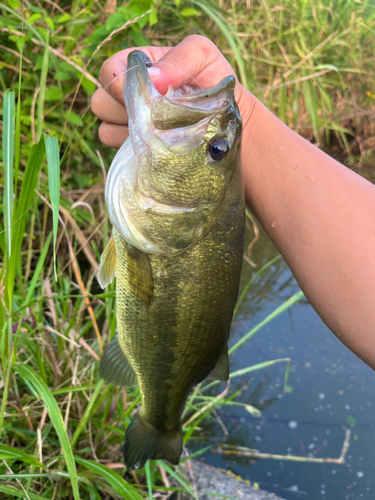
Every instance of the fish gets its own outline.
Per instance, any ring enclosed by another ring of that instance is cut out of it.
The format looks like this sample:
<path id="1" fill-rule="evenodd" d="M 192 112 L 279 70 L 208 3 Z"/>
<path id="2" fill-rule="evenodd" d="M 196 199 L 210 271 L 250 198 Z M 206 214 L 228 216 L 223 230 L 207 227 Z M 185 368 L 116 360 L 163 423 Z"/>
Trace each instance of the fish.
<path id="1" fill-rule="evenodd" d="M 238 161 L 242 124 L 240 113 L 234 96 L 235 76 L 227 76 L 217 86 L 202 90 L 188 85 L 178 89 L 169 88 L 165 95 L 159 94 L 146 71 L 153 64 L 142 51 L 134 50 L 128 56 L 124 98 L 129 119 L 129 136 L 117 153 L 109 169 L 105 191 L 105 197 L 113 233 L 101 257 L 98 275 L 99 284 L 104 288 L 116 277 L 117 331 L 101 358 L 99 373 L 106 383 L 127 387 L 139 384 L 142 404 L 125 432 L 124 460 L 128 469 L 142 467 L 148 459 L 163 459 L 178 465 L 183 446 L 182 412 L 191 389 L 208 377 L 225 381 L 229 378 L 228 342 L 232 316 L 238 292 L 244 244 L 245 214 L 244 191 L 240 166 Z"/>

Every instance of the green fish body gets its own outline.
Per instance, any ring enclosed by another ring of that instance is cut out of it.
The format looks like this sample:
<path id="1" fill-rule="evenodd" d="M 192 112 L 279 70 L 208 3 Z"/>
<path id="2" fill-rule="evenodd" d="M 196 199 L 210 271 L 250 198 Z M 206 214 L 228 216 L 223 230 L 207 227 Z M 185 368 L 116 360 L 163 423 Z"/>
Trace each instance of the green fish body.
<path id="1" fill-rule="evenodd" d="M 129 138 L 119 151 L 111 166 L 106 187 L 106 198 L 113 227 L 113 237 L 103 253 L 99 273 L 99 281 L 104 288 L 116 276 L 117 319 L 118 333 L 111 342 L 101 361 L 100 374 L 106 382 L 124 386 L 139 384 L 142 400 L 141 407 L 127 430 L 124 452 L 127 467 L 143 466 L 148 459 L 165 459 L 177 464 L 182 450 L 181 415 L 191 388 L 209 376 L 227 381 L 229 375 L 227 342 L 239 284 L 244 241 L 245 206 L 241 173 L 237 161 L 241 128 L 241 120 L 234 98 L 234 77 L 228 77 L 217 86 L 202 92 L 183 91 L 179 94 L 170 90 L 166 97 L 158 94 L 148 76 L 146 65 L 149 61 L 140 51 L 129 54 L 127 81 L 125 88 L 125 100 L 129 116 Z"/>

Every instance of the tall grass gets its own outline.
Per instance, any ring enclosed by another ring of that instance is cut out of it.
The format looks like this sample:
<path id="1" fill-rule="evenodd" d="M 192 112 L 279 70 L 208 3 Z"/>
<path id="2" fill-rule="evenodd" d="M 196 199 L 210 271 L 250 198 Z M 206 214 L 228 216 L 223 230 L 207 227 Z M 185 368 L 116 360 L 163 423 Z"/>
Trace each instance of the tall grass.
<path id="1" fill-rule="evenodd" d="M 102 340 L 107 343 L 115 327 L 115 298 L 113 284 L 103 294 L 95 280 L 100 254 L 109 233 L 103 194 L 105 173 L 114 153 L 98 143 L 96 118 L 90 113 L 84 114 L 96 86 L 101 63 L 116 50 L 136 45 L 176 43 L 192 32 L 207 34 L 220 46 L 246 85 L 287 123 L 310 139 L 322 142 L 335 138 L 361 162 L 369 160 L 375 146 L 372 139 L 375 90 L 373 86 L 374 12 L 370 2 L 337 1 L 333 11 L 328 1 L 238 2 L 152 1 L 134 2 L 113 9 L 113 4 L 88 1 L 22 3 L 14 0 L 0 4 L 0 43 L 1 47 L 0 84 L 2 99 L 2 224 L 0 228 L 0 247 L 4 256 L 0 271 L 0 391 L 0 498 L 61 499 L 152 498 L 156 491 L 166 494 L 193 488 L 179 471 L 160 461 L 148 463 L 144 469 L 125 475 L 120 452 L 127 426 L 141 399 L 137 387 L 124 390 L 104 385 L 97 375 Z M 193 391 L 184 414 L 185 446 L 197 435 L 200 423 L 225 404 L 231 404 L 237 395 L 233 390 L 214 397 L 209 390 L 218 383 L 204 383 Z M 297 293 L 256 326 L 231 348 L 232 352 L 303 295 Z M 291 360 L 279 359 L 251 366 L 231 374 L 231 379 L 269 368 L 276 363 L 286 363 L 285 390 Z M 174 477 L 174 486 L 168 485 L 165 476 Z M 249 285 L 245 286 L 239 300 L 244 300 Z"/>

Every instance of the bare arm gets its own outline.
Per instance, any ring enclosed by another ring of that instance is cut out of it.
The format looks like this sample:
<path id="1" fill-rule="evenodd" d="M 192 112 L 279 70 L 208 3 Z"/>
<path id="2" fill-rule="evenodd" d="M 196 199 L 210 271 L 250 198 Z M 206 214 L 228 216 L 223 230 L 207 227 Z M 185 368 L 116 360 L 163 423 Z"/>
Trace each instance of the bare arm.
<path id="1" fill-rule="evenodd" d="M 295 133 L 285 125 L 238 83 L 236 89 L 236 97 L 244 122 L 241 157 L 247 202 L 286 261 L 310 302 L 327 325 L 350 349 L 375 369 L 375 262 L 372 256 L 375 249 L 375 187 L 325 154 Z M 185 83 L 191 83 L 189 74 L 205 88 L 216 84 L 225 76 L 233 74 L 233 70 L 214 44 L 202 37 L 192 35 L 174 48 L 142 48 L 156 61 L 165 61 L 167 65 L 159 64 L 160 74 L 152 76 L 155 86 L 161 92 L 165 92 L 169 84 L 177 87 Z M 127 120 L 122 101 L 123 79 L 119 78 L 107 93 L 99 90 L 93 100 L 93 109 L 98 117 L 107 121 L 100 127 L 100 139 L 112 147 L 119 147 L 127 135 Z M 124 70 L 129 49 L 114 55 L 102 67 L 101 82 L 105 85 L 117 74 Z"/>
<path id="2" fill-rule="evenodd" d="M 243 138 L 243 169 L 247 202 L 286 261 L 309 301 L 330 329 L 355 353 L 375 370 L 375 263 L 373 257 L 375 249 L 375 186 L 340 164 L 288 128 L 260 103 L 255 101 Z"/>

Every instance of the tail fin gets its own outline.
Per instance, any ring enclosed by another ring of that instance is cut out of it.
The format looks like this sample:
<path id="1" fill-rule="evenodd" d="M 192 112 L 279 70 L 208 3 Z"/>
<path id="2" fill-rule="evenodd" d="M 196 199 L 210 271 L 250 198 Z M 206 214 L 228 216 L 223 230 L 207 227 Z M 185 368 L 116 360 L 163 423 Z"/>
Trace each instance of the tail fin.
<path id="1" fill-rule="evenodd" d="M 170 431 L 164 433 L 159 431 L 153 426 L 147 422 L 137 413 L 134 417 L 126 432 L 126 436 L 124 450 L 124 455 L 125 465 L 130 469 L 141 467 L 145 464 L 148 459 L 165 459 L 173 464 L 177 465 L 182 451 L 182 430 Z"/>

